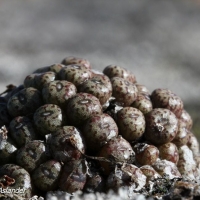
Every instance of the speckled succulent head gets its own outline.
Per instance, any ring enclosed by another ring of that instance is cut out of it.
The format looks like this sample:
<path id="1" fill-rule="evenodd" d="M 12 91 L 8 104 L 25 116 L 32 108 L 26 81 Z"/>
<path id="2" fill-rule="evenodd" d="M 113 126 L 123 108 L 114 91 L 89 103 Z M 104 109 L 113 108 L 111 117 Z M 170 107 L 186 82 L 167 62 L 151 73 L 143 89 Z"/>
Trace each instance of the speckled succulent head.
<path id="1" fill-rule="evenodd" d="M 100 102 L 102 105 L 107 102 L 107 101 L 111 96 L 112 92 L 112 88 L 110 80 L 106 77 L 108 76 L 96 76 L 82 83 L 78 88 L 79 92 L 83 92 L 91 94 L 98 98 Z"/>
<path id="2" fill-rule="evenodd" d="M 101 147 L 105 144 L 112 138 L 117 136 L 118 134 L 118 129 L 117 125 L 113 119 L 108 114 L 102 113 L 104 114 L 97 114 L 90 117 L 83 126 L 83 133 L 85 140 L 87 144 L 88 149 L 89 149 L 96 152 L 100 150 Z"/>
<path id="3" fill-rule="evenodd" d="M 69 193 L 72 193 L 83 189 L 86 182 L 87 172 L 87 162 L 84 160 L 77 160 L 73 161 L 68 162 L 70 163 L 65 164 L 62 171 L 61 176 L 59 183 L 59 187 L 60 189 Z"/>
<path id="4" fill-rule="evenodd" d="M 35 170 L 32 175 L 32 180 L 36 187 L 41 190 L 44 191 L 52 190 L 56 190 L 58 187 L 58 183 L 61 171 L 61 163 L 55 160 L 49 160 L 43 163 L 37 168 Z"/>
<path id="5" fill-rule="evenodd" d="M 167 89 L 157 89 L 153 91 L 151 95 L 151 98 L 153 105 L 154 108 L 165 108 L 170 110 L 178 117 L 180 117 L 183 109 L 183 103 L 180 97 L 173 93 L 171 90 Z"/>
<path id="6" fill-rule="evenodd" d="M 175 137 L 177 133 L 178 129 L 178 120 L 175 115 L 174 113 L 167 109 L 160 108 L 156 108 L 151 111 L 152 112 L 147 113 L 145 117 L 146 121 L 146 125 L 145 138 L 152 143 L 156 145 L 159 145 L 164 144 L 173 140 Z"/>
<path id="7" fill-rule="evenodd" d="M 50 158 L 50 156 L 48 152 L 48 149 L 44 141 L 40 140 L 33 140 L 29 142 L 28 142 L 17 151 L 17 157 L 16 155 L 17 160 L 17 164 L 24 167 L 27 171 L 31 173 L 37 167 L 41 164 L 46 161 Z"/>
<path id="8" fill-rule="evenodd" d="M 16 85 L 10 84 L 7 86 L 6 92 L 7 91 L 6 95 L 3 97 L 1 97 L 2 100 L 2 98 L 5 100 L 1 103 L 5 102 L 6 103 L 10 98 L 11 97 L 23 89 L 24 89 L 24 85 L 14 86 Z"/>
<path id="9" fill-rule="evenodd" d="M 177 164 L 179 159 L 179 155 L 177 146 L 173 143 L 169 142 L 170 143 L 166 143 L 160 146 L 159 145 L 159 149 L 160 155 L 159 153 L 160 158 L 164 160 L 165 159 L 174 163 Z"/>
<path id="10" fill-rule="evenodd" d="M 66 80 L 72 83 L 77 87 L 85 81 L 91 78 L 92 76 L 92 72 L 88 69 L 82 65 L 78 64 L 70 64 L 72 65 L 68 65 L 62 68 L 59 73 L 59 76 L 61 80 Z"/>
<path id="11" fill-rule="evenodd" d="M 102 112 L 102 108 L 100 103 L 98 99 L 94 96 L 90 94 L 86 93 L 78 93 L 68 101 L 66 112 L 68 118 L 71 124 L 77 126 L 83 125 L 87 119 L 96 114 L 101 114 Z"/>
<path id="12" fill-rule="evenodd" d="M 104 170 L 104 173 L 108 175 L 115 165 L 112 163 L 118 162 L 133 163 L 135 159 L 135 154 L 129 142 L 126 140 L 121 136 L 117 136 L 108 141 L 108 143 L 103 146 L 100 151 L 99 154 L 100 157 L 104 157 L 110 160 L 110 164 L 109 162 L 101 162 L 101 164 Z"/>
<path id="13" fill-rule="evenodd" d="M 138 93 L 138 91 L 136 85 L 125 79 L 119 77 L 115 77 L 111 79 L 112 87 L 113 89 L 112 96 L 116 98 L 116 100 L 124 106 L 129 106 L 136 100 Z"/>
<path id="14" fill-rule="evenodd" d="M 184 122 L 186 126 L 186 127 L 189 131 L 192 127 L 193 123 L 193 121 L 190 115 L 186 110 L 182 110 L 182 112 L 180 116 L 180 120 Z"/>
<path id="15" fill-rule="evenodd" d="M 30 87 L 23 89 L 14 95 L 10 98 L 7 104 L 7 108 L 10 115 L 13 117 L 28 115 L 33 114 L 35 110 L 43 104 L 43 102 L 41 94 L 37 89 Z"/>
<path id="16" fill-rule="evenodd" d="M 195 133 L 189 132 L 188 137 L 188 141 L 187 145 L 193 153 L 194 157 L 198 156 L 200 152 L 199 146 L 200 148 L 200 146 L 196 136 L 193 134 Z"/>
<path id="17" fill-rule="evenodd" d="M 109 78 L 118 77 L 123 78 L 133 83 L 136 83 L 136 79 L 134 75 L 130 72 L 124 68 L 120 66 L 116 65 L 108 65 L 103 71 L 103 73 L 109 77 Z"/>
<path id="18" fill-rule="evenodd" d="M 40 107 L 35 111 L 34 116 L 34 123 L 39 133 L 44 136 L 44 135 L 49 134 L 56 131 L 60 128 L 65 124 L 65 120 L 60 107 L 54 104 L 44 104 L 44 105 Z"/>
<path id="19" fill-rule="evenodd" d="M 63 108 L 66 106 L 67 100 L 74 96 L 76 94 L 77 90 L 74 84 L 65 80 L 58 80 L 50 82 L 43 87 L 42 91 L 42 95 L 43 99 L 46 104 L 55 104 Z"/>
<path id="20" fill-rule="evenodd" d="M 135 108 L 131 107 L 124 107 L 124 108 L 120 110 L 117 114 L 117 124 L 119 128 L 119 132 L 126 140 L 130 141 L 134 141 L 140 138 L 143 134 L 145 130 L 145 119 L 143 113 L 139 110 Z"/>
<path id="21" fill-rule="evenodd" d="M 116 169 L 111 172 L 107 179 L 107 187 L 111 189 L 117 191 L 121 187 L 127 187 L 133 183 L 133 181 L 135 186 L 134 189 L 136 191 L 138 191 L 142 189 L 146 183 L 146 177 L 140 169 L 136 166 L 132 164 L 129 164 L 125 163 L 124 165 L 120 167 L 116 167 Z"/>
<path id="22" fill-rule="evenodd" d="M 77 64 L 83 65 L 85 68 L 90 69 L 91 69 L 91 65 L 89 61 L 86 59 L 76 57 L 72 56 L 70 56 L 65 58 L 64 58 L 62 62 L 62 64 L 66 65 Z"/>
<path id="23" fill-rule="evenodd" d="M 189 135 L 190 131 L 187 128 L 187 126 L 185 122 L 181 120 L 178 120 L 178 129 L 177 133 L 175 137 L 172 141 L 177 147 L 179 147 L 187 144 L 189 140 Z"/>
<path id="24" fill-rule="evenodd" d="M 138 92 L 139 94 L 143 94 L 144 96 L 144 94 L 150 96 L 150 93 L 146 86 L 136 83 L 136 88 L 137 86 Z"/>
<path id="25" fill-rule="evenodd" d="M 15 117 L 10 123 L 9 127 L 9 131 L 11 135 L 11 136 L 15 141 L 19 147 L 23 146 L 25 144 L 30 141 L 35 139 L 38 138 L 38 134 L 36 132 L 34 128 L 34 123 L 33 125 L 32 119 L 31 121 L 28 117 L 22 116 L 17 116 L 19 117 Z"/>
<path id="26" fill-rule="evenodd" d="M 27 76 L 24 81 L 24 85 L 27 89 L 29 87 L 33 87 L 41 91 L 44 86 L 48 83 L 55 80 L 56 79 L 56 75 L 53 71 L 49 71 L 47 72 L 39 73 L 35 73 Z"/>
<path id="27" fill-rule="evenodd" d="M 149 96 L 145 93 L 141 93 L 139 92 L 137 96 L 137 98 L 131 105 L 131 106 L 136 108 L 140 110 L 143 114 L 145 114 L 151 111 L 153 108 L 152 102 Z"/>
<path id="28" fill-rule="evenodd" d="M 59 129 L 54 133 L 48 136 L 48 144 L 52 153 L 52 155 L 54 158 L 55 159 L 66 163 L 69 161 L 74 160 L 78 160 L 82 158 L 82 156 L 85 152 L 85 148 L 86 148 L 84 139 L 81 132 L 76 127 L 72 126 L 63 126 L 63 127 Z"/>
<path id="29" fill-rule="evenodd" d="M 159 152 L 158 148 L 153 145 L 151 145 L 144 143 L 136 143 L 138 144 L 134 145 L 133 149 L 135 153 L 135 157 L 136 161 L 137 164 L 142 166 L 145 165 L 153 165 L 155 163 L 159 156 Z"/>

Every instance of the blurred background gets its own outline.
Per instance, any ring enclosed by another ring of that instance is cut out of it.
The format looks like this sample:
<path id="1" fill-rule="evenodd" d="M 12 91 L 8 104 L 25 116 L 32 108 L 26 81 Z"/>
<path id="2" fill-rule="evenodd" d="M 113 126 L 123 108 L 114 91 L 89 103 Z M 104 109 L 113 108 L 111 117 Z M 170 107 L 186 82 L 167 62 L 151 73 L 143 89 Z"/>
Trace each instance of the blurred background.
<path id="1" fill-rule="evenodd" d="M 124 1 L 118 0 L 101 0 L 97 1 L 87 0 L 75 1 L 77 0 L 58 0 L 54 1 L 44 0 L 0 0 L 0 91 L 4 91 L 6 85 L 11 83 L 17 85 L 21 84 L 26 76 L 36 69 L 42 67 L 61 62 L 64 57 L 71 56 L 75 56 L 85 58 L 89 60 L 94 68 L 101 70 L 109 64 L 116 64 L 131 70 L 136 76 L 138 83 L 146 85 L 149 90 L 152 91 L 157 88 L 168 88 L 181 97 L 184 102 L 185 108 L 192 116 L 194 120 L 194 133 L 200 136 L 200 117 L 199 113 L 200 109 L 200 1 L 196 0 L 128 0 Z"/>

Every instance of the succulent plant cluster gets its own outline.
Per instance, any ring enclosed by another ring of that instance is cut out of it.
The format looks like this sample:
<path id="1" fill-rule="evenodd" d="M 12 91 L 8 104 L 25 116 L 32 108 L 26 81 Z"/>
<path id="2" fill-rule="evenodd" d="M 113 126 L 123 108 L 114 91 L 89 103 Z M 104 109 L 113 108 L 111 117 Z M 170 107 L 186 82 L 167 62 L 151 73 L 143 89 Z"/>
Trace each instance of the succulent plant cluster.
<path id="1" fill-rule="evenodd" d="M 126 69 L 116 65 L 109 65 L 101 72 L 92 69 L 89 60 L 73 57 L 67 57 L 61 63 L 38 69 L 24 79 L 24 83 L 19 86 L 9 85 L 5 92 L 0 95 L 0 188 L 20 188 L 25 189 L 24 193 L 18 195 L 22 198 L 29 198 L 35 194 L 45 196 L 47 192 L 60 190 L 69 193 L 73 193 L 79 190 L 86 192 L 105 192 L 111 189 L 115 191 L 122 187 L 128 187 L 131 191 L 138 192 L 145 191 L 152 195 L 165 195 L 170 191 L 171 182 L 180 181 L 194 183 L 200 184 L 200 161 L 199 144 L 195 136 L 192 132 L 192 118 L 185 109 L 181 98 L 168 89 L 155 89 L 151 94 L 146 87 L 138 83 L 134 75 Z M 162 185 L 160 180 L 165 180 Z"/>

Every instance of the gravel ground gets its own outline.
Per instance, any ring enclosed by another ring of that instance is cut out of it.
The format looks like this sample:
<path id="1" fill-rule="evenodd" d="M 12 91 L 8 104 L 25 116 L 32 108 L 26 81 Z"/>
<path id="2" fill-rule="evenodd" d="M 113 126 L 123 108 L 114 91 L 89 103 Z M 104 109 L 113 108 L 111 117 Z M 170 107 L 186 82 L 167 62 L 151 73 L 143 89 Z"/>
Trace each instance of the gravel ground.
<path id="1" fill-rule="evenodd" d="M 46 197 L 47 200 L 153 200 L 153 198 L 145 198 L 145 196 L 140 194 L 135 194 L 137 193 L 132 194 L 131 197 L 128 194 L 127 188 L 126 190 L 125 188 L 123 189 L 121 188 L 117 194 L 112 191 L 108 192 L 108 194 L 98 193 L 99 192 L 95 193 L 84 194 L 83 196 L 82 192 L 79 191 L 77 192 L 72 196 L 64 192 L 59 192 L 56 194 L 52 194 L 54 193 L 49 192 Z M 39 198 L 38 200 L 40 200 Z"/>

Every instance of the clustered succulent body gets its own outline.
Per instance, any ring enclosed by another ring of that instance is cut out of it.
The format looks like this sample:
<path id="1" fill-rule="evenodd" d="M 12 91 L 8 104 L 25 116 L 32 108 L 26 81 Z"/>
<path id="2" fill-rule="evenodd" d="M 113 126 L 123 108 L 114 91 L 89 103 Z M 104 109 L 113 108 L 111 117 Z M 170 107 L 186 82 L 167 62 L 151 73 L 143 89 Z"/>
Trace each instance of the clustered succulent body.
<path id="1" fill-rule="evenodd" d="M 192 119 L 184 108 L 182 100 L 178 96 L 168 89 L 155 89 L 152 93 L 143 85 L 137 83 L 135 76 L 127 70 L 117 65 L 110 65 L 105 68 L 102 73 L 92 69 L 89 60 L 73 57 L 67 57 L 61 63 L 38 69 L 26 77 L 23 84 L 17 87 L 11 85 L 0 99 L 0 188 L 26 188 L 26 193 L 18 194 L 20 198 L 29 198 L 34 195 L 45 196 L 46 192 L 60 190 L 71 193 L 81 190 L 85 192 L 106 192 L 110 189 L 116 191 L 121 187 L 126 187 L 135 192 L 140 192 L 146 188 L 152 188 L 145 190 L 152 195 L 166 195 L 170 188 L 168 181 L 164 192 L 159 190 L 158 181 L 167 175 L 169 180 L 181 179 L 200 183 L 200 161 L 199 144 L 195 136 L 192 132 Z"/>

